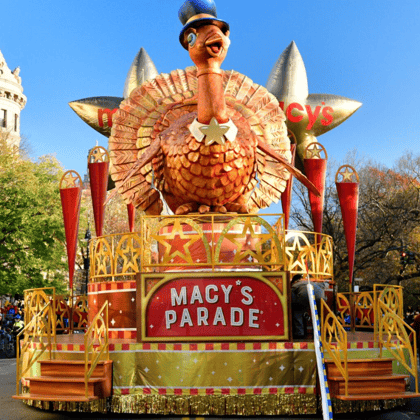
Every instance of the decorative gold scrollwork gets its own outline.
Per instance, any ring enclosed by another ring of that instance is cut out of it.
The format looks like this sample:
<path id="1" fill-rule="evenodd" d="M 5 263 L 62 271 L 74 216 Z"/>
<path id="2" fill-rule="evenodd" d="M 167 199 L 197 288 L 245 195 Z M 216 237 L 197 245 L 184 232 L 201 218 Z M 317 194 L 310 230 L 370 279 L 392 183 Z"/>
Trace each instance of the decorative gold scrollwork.
<path id="1" fill-rule="evenodd" d="M 273 226 L 266 218 L 279 215 L 228 215 L 212 214 L 210 215 L 164 216 L 141 216 L 140 233 L 128 233 L 104 236 L 94 239 L 91 245 L 91 281 L 112 281 L 123 278 L 132 278 L 139 272 L 160 272 L 170 270 L 194 270 L 201 269 L 214 271 L 230 269 L 241 269 L 245 267 L 262 271 L 290 271 L 294 273 L 306 273 L 308 267 L 311 277 L 325 279 L 333 279 L 332 241 L 330 236 L 305 232 L 284 231 L 282 218 Z"/>

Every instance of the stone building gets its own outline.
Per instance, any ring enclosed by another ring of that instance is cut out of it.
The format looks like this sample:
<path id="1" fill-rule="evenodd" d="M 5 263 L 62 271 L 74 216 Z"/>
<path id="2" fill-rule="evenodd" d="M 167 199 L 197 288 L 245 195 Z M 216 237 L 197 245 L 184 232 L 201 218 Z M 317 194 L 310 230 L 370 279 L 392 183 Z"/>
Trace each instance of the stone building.
<path id="1" fill-rule="evenodd" d="M 19 76 L 20 68 L 18 67 L 12 71 L 9 68 L 0 50 L 0 132 L 5 133 L 9 145 L 19 146 L 21 138 L 20 133 L 20 112 L 25 107 L 27 99 L 23 92 L 23 88 L 21 82 L 21 77 Z"/>

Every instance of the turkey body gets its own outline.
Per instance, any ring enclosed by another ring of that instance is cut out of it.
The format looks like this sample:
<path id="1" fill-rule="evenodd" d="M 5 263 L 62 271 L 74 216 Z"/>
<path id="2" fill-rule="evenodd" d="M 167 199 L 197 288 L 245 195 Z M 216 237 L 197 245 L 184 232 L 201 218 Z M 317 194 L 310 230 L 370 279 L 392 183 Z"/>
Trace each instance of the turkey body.
<path id="1" fill-rule="evenodd" d="M 183 204 L 197 203 L 197 208 L 202 205 L 213 207 L 224 206 L 228 212 L 253 213 L 278 201 L 290 175 L 286 167 L 261 150 L 259 143 L 264 142 L 290 162 L 291 154 L 284 114 L 274 96 L 261 86 L 234 70 L 223 72 L 223 86 L 228 116 L 239 130 L 233 142 L 226 139 L 224 144 L 205 145 L 205 139 L 201 142 L 197 141 L 188 128 L 197 116 L 197 68 L 191 67 L 184 70 L 175 70 L 168 74 L 162 74 L 134 89 L 129 98 L 123 101 L 113 120 L 112 134 L 109 141 L 111 164 L 110 173 L 119 192 L 127 202 L 149 214 L 160 214 L 162 210 L 162 196 L 174 213 Z M 157 151 L 150 163 L 137 167 L 136 162 L 148 154 L 151 149 Z M 127 174 L 134 170 L 129 180 L 125 181 Z"/>
<path id="2" fill-rule="evenodd" d="M 256 153 L 257 139 L 246 120 L 231 110 L 230 117 L 238 129 L 238 133 L 234 141 L 226 140 L 224 144 L 213 144 L 206 146 L 204 140 L 200 142 L 191 134 L 188 128 L 197 116 L 195 112 L 188 113 L 175 121 L 171 126 L 160 135 L 163 158 L 163 175 L 165 180 L 164 197 L 168 203 L 176 202 L 174 206 L 190 203 L 197 203 L 209 206 L 225 206 L 229 211 L 230 204 L 239 201 L 243 201 L 252 190 L 256 173 Z"/>

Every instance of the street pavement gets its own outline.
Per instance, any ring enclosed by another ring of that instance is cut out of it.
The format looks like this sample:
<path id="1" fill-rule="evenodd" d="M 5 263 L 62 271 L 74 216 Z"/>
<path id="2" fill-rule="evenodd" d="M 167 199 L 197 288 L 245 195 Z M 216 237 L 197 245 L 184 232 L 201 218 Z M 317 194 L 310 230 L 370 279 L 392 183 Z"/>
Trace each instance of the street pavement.
<path id="1" fill-rule="evenodd" d="M 134 419 L 154 420 L 162 418 L 165 420 L 203 420 L 204 417 L 166 416 L 168 417 L 125 414 L 119 414 L 75 413 L 49 412 L 43 411 L 35 408 L 29 407 L 21 401 L 12 399 L 12 395 L 16 393 L 16 359 L 8 359 L 0 358 L 0 420 L 55 420 L 76 419 L 80 420 L 91 419 L 109 420 Z M 334 415 L 334 419 L 343 420 L 420 420 L 420 397 L 409 401 L 404 409 L 376 412 L 354 413 Z M 322 414 L 315 416 L 273 417 L 232 417 L 232 420 L 255 420 L 256 418 L 267 420 L 283 420 L 292 418 L 296 420 L 322 420 Z M 209 417 L 204 420 L 220 420 L 220 417 Z"/>

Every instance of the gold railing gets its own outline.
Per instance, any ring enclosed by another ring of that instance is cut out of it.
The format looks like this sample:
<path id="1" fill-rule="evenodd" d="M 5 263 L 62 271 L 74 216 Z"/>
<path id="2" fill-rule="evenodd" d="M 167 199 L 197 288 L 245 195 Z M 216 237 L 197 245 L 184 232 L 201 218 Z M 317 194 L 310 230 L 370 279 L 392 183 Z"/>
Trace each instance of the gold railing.
<path id="1" fill-rule="evenodd" d="M 375 312 L 375 323 L 374 336 L 375 342 L 378 338 L 379 328 L 379 323 L 381 316 L 379 312 L 380 307 L 379 303 L 380 299 L 395 315 L 404 320 L 403 303 L 403 290 L 402 286 L 390 285 L 374 284 Z"/>
<path id="2" fill-rule="evenodd" d="M 55 337 L 56 333 L 63 334 L 73 333 L 73 331 L 84 331 L 87 327 L 88 304 L 86 295 L 77 296 L 61 295 L 57 295 L 53 286 L 48 288 L 29 289 L 24 291 L 24 320 L 26 324 L 40 311 L 42 307 L 51 301 L 53 316 L 55 320 L 53 324 L 53 336 Z"/>
<path id="3" fill-rule="evenodd" d="M 355 328 L 362 329 L 374 329 L 375 311 L 375 301 L 373 292 L 346 292 L 344 293 L 337 293 L 336 299 L 337 307 L 337 316 L 342 326 L 349 327 L 353 332 Z M 347 315 L 350 317 L 350 323 L 346 323 L 345 319 Z"/>
<path id="4" fill-rule="evenodd" d="M 24 291 L 24 322 L 26 326 L 45 306 L 51 302 L 52 316 L 55 320 L 56 309 L 55 304 L 56 302 L 55 287 L 48 287 L 42 288 L 28 289 Z M 52 322 L 52 334 L 55 339 L 56 333 L 56 322 Z"/>
<path id="5" fill-rule="evenodd" d="M 380 357 L 382 357 L 382 351 L 383 347 L 386 347 L 393 357 L 405 367 L 410 374 L 414 377 L 415 381 L 416 393 L 418 393 L 417 351 L 416 334 L 414 330 L 396 313 L 381 299 L 378 299 L 378 333 L 380 352 Z M 411 345 L 408 331 L 410 331 L 413 337 L 413 346 Z M 410 363 L 407 362 L 405 353 L 408 353 Z"/>
<path id="6" fill-rule="evenodd" d="M 284 239 L 285 243 L 286 261 L 286 270 L 294 274 L 307 274 L 307 269 L 309 269 L 309 274 L 312 279 L 323 280 L 328 280 L 333 279 L 333 245 L 332 238 L 327 235 L 311 232 L 307 232 L 287 230 Z"/>
<path id="7" fill-rule="evenodd" d="M 92 321 L 92 322 L 84 336 L 85 358 L 85 395 L 87 399 L 89 395 L 88 383 L 98 363 L 104 356 L 105 360 L 109 360 L 108 324 L 108 301 L 106 301 L 101 308 Z"/>
<path id="8" fill-rule="evenodd" d="M 52 339 L 54 335 L 54 328 L 53 303 L 49 302 L 37 313 L 36 313 L 16 338 L 16 395 L 19 395 L 20 391 L 19 389 L 21 380 L 47 349 L 49 353 L 49 359 L 51 359 L 52 343 Z M 23 336 L 22 347 L 20 349 L 20 337 Z M 20 359 L 23 354 L 23 360 Z"/>
<path id="9" fill-rule="evenodd" d="M 378 329 L 377 322 L 378 318 L 377 313 L 378 303 L 378 299 L 382 299 L 397 315 L 403 318 L 403 295 L 401 286 L 376 284 L 373 291 L 367 292 L 353 292 L 337 293 L 336 299 L 337 309 L 337 316 L 342 325 L 349 328 L 353 331 L 356 329 L 374 329 L 376 342 L 377 333 Z M 350 317 L 350 323 L 346 323 L 345 319 L 347 315 Z"/>
<path id="10" fill-rule="evenodd" d="M 228 270 L 289 271 L 293 273 L 305 273 L 308 265 L 311 277 L 317 279 L 333 279 L 332 240 L 330 236 L 306 232 L 285 231 L 283 217 L 278 215 L 228 215 L 212 214 L 210 215 L 164 216 L 141 216 L 140 232 L 104 236 L 91 240 L 91 262 L 90 281 L 99 282 L 134 279 L 138 272 L 186 271 L 191 270 L 217 271 Z M 278 218 L 277 222 L 273 224 L 274 218 Z"/>
<path id="11" fill-rule="evenodd" d="M 321 329 L 321 340 L 323 347 L 327 352 L 329 356 L 343 377 L 345 382 L 345 395 L 348 396 L 348 380 L 349 378 L 347 366 L 347 334 L 343 327 L 338 319 L 328 306 L 325 301 L 321 298 L 321 318 L 322 322 Z"/>

